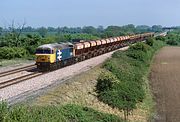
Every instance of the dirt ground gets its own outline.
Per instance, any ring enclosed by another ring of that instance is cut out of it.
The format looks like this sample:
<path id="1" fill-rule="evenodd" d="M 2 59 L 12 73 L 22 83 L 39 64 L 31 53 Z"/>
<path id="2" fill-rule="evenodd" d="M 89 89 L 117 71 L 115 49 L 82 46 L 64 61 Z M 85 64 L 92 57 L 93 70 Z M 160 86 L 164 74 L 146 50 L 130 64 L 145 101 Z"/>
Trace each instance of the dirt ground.
<path id="1" fill-rule="evenodd" d="M 154 62 L 152 66 L 151 76 L 150 77 L 151 81 L 151 85 L 152 91 L 154 95 L 154 98 L 156 102 L 156 107 L 157 113 L 154 118 L 154 121 L 157 122 L 180 122 L 180 47 L 163 47 L 155 57 Z"/>

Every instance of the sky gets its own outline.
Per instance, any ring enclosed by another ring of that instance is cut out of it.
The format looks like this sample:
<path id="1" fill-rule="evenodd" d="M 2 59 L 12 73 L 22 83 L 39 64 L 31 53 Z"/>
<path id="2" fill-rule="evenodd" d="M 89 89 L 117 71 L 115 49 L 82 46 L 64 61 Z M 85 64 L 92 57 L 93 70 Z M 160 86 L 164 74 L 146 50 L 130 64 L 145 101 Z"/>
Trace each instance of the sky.
<path id="1" fill-rule="evenodd" d="M 128 24 L 141 25 L 147 25 L 151 26 L 155 24 L 165 26 L 180 26 L 180 0 L 0 0 L 0 27 L 6 27 L 11 25 L 13 20 L 16 25 L 21 25 L 25 22 L 27 26 L 38 27 L 42 27 L 42 26 L 46 27 L 50 26 L 54 27 L 63 26 L 73 27 L 94 26 L 96 27 L 100 25 L 104 26 L 115 25 L 120 26 Z"/>

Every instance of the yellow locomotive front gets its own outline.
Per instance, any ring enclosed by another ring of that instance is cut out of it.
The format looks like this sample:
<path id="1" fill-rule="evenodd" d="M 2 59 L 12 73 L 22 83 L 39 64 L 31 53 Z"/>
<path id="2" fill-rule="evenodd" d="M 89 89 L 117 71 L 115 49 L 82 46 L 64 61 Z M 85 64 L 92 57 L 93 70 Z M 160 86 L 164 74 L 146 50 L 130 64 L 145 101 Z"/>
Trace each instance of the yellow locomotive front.
<path id="1" fill-rule="evenodd" d="M 38 47 L 36 51 L 36 62 L 37 68 L 42 70 L 47 69 L 49 69 L 51 65 L 55 63 L 56 61 L 56 55 L 55 51 L 56 52 L 54 48 L 53 48 L 49 45 L 44 45 L 39 47 Z"/>

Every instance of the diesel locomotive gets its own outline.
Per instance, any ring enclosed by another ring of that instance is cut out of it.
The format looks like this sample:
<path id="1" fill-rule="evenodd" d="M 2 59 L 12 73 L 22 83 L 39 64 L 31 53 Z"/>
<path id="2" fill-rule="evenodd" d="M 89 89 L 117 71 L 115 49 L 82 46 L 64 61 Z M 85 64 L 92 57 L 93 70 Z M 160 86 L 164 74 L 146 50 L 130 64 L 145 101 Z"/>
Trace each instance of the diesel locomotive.
<path id="1" fill-rule="evenodd" d="M 36 51 L 36 64 L 38 69 L 42 71 L 46 71 L 53 70 L 69 65 L 88 59 L 105 53 L 109 52 L 128 45 L 131 44 L 138 42 L 143 41 L 149 38 L 154 36 L 154 33 L 143 33 L 145 34 L 140 34 L 127 36 L 123 36 L 111 38 L 104 39 L 98 40 L 91 40 L 87 41 L 81 40 L 79 42 L 69 43 L 60 43 L 46 44 L 38 47 Z"/>

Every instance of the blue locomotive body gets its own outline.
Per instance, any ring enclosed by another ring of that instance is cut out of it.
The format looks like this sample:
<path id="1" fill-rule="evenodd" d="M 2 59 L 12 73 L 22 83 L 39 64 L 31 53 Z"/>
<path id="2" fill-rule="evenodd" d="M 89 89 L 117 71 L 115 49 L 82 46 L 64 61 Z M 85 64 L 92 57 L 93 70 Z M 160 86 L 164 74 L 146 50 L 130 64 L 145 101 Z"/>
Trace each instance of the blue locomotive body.
<path id="1" fill-rule="evenodd" d="M 73 57 L 73 48 L 70 48 L 69 47 L 62 49 L 60 51 L 60 49 L 56 51 L 56 61 L 61 61 L 69 59 Z"/>

